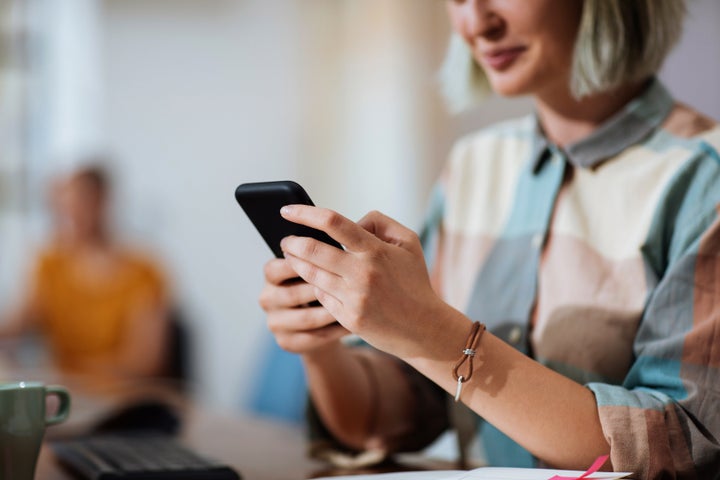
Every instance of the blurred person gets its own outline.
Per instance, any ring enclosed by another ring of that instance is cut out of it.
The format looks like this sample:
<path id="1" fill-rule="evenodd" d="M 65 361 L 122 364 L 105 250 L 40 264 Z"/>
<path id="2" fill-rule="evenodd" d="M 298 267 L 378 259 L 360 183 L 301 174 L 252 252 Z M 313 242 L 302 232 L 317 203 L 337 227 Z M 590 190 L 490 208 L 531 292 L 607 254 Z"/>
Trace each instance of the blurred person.
<path id="1" fill-rule="evenodd" d="M 50 349 L 53 362 L 62 372 L 100 379 L 117 379 L 156 376 L 164 373 L 168 340 L 168 286 L 164 274 L 148 256 L 121 244 L 113 237 L 109 224 L 110 177 L 101 166 L 89 165 L 53 182 L 50 194 L 53 228 L 49 242 L 37 253 L 27 289 L 23 293 L 18 306 L 9 314 L 0 331 L 0 337 L 11 337 L 38 329 Z"/>
<path id="2" fill-rule="evenodd" d="M 279 346 L 301 355 L 309 385 L 316 438 L 323 439 L 325 450 L 347 451 L 378 461 L 393 452 L 421 449 L 455 422 L 452 395 L 473 410 L 488 463 L 492 465 L 523 466 L 543 465 L 582 470 L 603 454 L 611 455 L 605 468 L 635 472 L 638 478 L 720 478 L 720 308 L 720 257 L 720 129 L 715 121 L 674 100 L 655 75 L 680 34 L 686 6 L 683 0 L 447 0 L 447 11 L 455 34 L 443 72 L 446 91 L 463 105 L 486 87 L 503 96 L 531 95 L 535 114 L 487 128 L 458 142 L 436 186 L 421 236 L 380 213 L 372 212 L 356 223 L 330 210 L 293 204 L 280 210 L 287 220 L 323 230 L 346 247 L 342 251 L 308 238 L 288 237 L 282 243 L 285 259 L 272 259 L 265 267 L 266 284 L 259 299 Z M 339 340 L 351 331 L 375 349 L 350 347 Z M 317 298 L 323 306 L 298 309 Z M 288 281 L 299 276 L 308 283 Z"/>

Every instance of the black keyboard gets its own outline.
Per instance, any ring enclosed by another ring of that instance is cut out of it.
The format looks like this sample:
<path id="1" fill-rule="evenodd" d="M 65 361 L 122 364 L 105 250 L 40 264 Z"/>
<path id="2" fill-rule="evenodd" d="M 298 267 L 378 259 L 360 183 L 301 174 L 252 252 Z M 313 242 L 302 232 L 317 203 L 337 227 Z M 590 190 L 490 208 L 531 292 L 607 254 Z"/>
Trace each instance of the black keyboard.
<path id="1" fill-rule="evenodd" d="M 107 434 L 53 442 L 51 446 L 59 462 L 82 478 L 90 480 L 179 480 L 183 479 L 202 480 L 240 480 L 239 475 L 230 468 L 199 455 L 168 436 L 153 434 Z"/>

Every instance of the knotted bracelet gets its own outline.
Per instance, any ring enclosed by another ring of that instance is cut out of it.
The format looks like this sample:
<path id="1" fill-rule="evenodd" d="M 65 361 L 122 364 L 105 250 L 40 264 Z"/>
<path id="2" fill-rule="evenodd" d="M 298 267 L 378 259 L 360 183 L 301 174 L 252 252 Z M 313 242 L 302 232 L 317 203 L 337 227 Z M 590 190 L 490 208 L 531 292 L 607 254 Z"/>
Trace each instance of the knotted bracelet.
<path id="1" fill-rule="evenodd" d="M 453 378 L 457 381 L 457 388 L 454 401 L 459 402 L 463 384 L 471 379 L 473 372 L 473 359 L 476 354 L 476 350 L 482 336 L 486 329 L 485 325 L 478 321 L 472 324 L 470 333 L 467 339 L 465 347 L 462 351 L 462 355 L 453 368 L 452 371 Z M 460 374 L 460 369 L 465 362 L 468 363 L 466 374 Z"/>

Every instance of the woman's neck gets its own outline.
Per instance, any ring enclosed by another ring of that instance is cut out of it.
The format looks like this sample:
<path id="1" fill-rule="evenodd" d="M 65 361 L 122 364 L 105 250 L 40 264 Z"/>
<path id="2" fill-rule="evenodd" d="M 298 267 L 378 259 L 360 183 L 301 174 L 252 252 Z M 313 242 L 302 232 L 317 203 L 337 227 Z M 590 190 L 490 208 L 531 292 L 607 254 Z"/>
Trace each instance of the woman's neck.
<path id="1" fill-rule="evenodd" d="M 611 91 L 592 95 L 578 100 L 573 97 L 568 89 L 550 94 L 536 95 L 535 102 L 538 116 L 544 132 L 548 139 L 559 146 L 563 147 L 578 141 L 589 135 L 605 121 L 620 110 L 647 87 L 647 81 L 630 84 Z"/>

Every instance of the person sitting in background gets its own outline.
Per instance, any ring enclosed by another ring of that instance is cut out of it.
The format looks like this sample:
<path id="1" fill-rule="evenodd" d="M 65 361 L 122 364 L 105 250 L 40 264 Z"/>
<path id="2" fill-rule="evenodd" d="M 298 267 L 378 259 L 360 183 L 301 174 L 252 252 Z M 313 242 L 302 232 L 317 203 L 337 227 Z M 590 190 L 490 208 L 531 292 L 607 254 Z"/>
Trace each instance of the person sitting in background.
<path id="1" fill-rule="evenodd" d="M 111 234 L 108 223 L 110 180 L 105 170 L 98 166 L 86 166 L 55 182 L 51 194 L 54 232 L 50 241 L 37 255 L 28 286 L 16 309 L 8 316 L 0 332 L 3 338 L 38 329 L 46 340 L 55 366 L 64 373 L 77 374 L 98 378 L 133 378 L 161 375 L 165 369 L 168 329 L 168 286 L 162 271 L 147 256 L 118 244 Z"/>
<path id="2" fill-rule="evenodd" d="M 681 0 L 448 0 L 446 4 L 456 40 L 451 51 L 464 61 L 447 63 L 446 80 L 463 88 L 486 84 L 502 96 L 532 95 L 536 114 L 481 130 L 457 143 L 436 187 L 422 236 L 375 211 L 356 223 L 330 210 L 293 204 L 280 210 L 286 220 L 322 230 L 346 247 L 343 251 L 309 238 L 289 237 L 281 242 L 285 258 L 268 262 L 260 301 L 279 346 L 302 356 L 318 425 L 317 436 L 338 450 L 379 453 L 373 459 L 425 446 L 456 420 L 448 411 L 448 393 L 471 408 L 489 464 L 524 467 L 539 464 L 582 470 L 603 454 L 611 454 L 606 468 L 634 472 L 637 478 L 720 479 L 720 280 L 720 125 L 674 100 L 655 75 L 680 33 L 686 4 Z M 339 340 L 351 331 L 376 349 L 350 347 Z M 318 299 L 322 306 L 297 308 Z M 287 281 L 299 276 L 308 283 Z"/>

